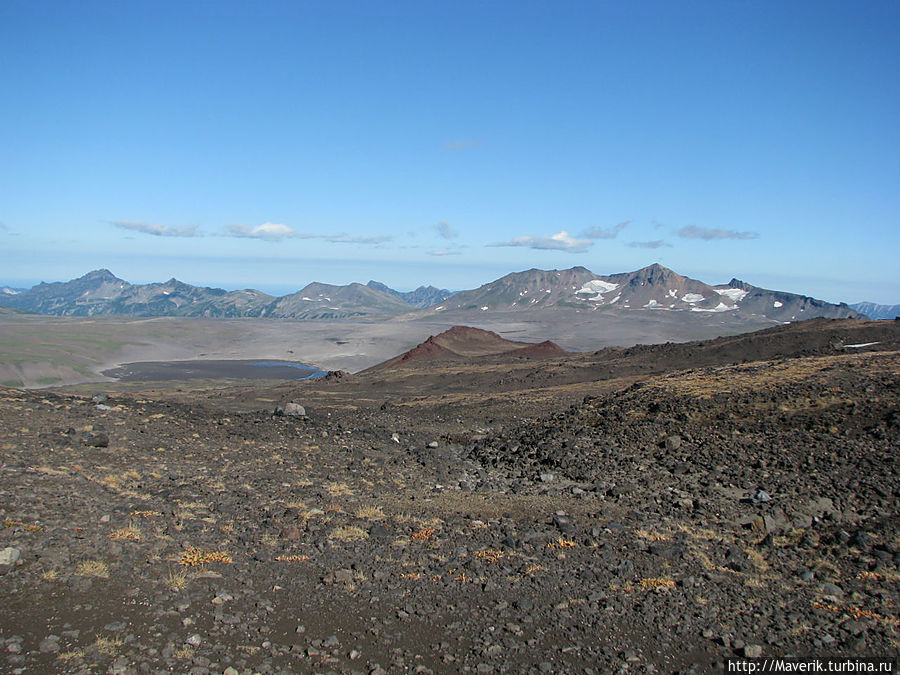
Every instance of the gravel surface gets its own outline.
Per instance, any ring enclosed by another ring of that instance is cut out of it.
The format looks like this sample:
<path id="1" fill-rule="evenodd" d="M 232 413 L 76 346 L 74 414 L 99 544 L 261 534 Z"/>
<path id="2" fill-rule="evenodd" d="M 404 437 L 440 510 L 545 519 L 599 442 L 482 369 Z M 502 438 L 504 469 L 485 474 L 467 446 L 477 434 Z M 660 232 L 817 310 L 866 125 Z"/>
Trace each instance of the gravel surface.
<path id="1" fill-rule="evenodd" d="M 98 395 L 0 389 L 0 595 L 0 671 L 14 673 L 508 673 L 711 672 L 732 656 L 898 656 L 900 582 L 900 352 L 881 344 L 851 351 L 834 346 L 743 363 L 731 353 L 701 367 L 672 359 L 668 372 L 636 377 L 651 356 L 656 369 L 666 353 L 635 350 L 631 370 L 617 362 L 619 378 L 573 381 L 558 361 L 524 366 L 531 379 L 479 364 L 454 381 L 437 375 L 412 389 L 408 375 L 335 378 L 268 389 Z M 292 401 L 307 414 L 272 414 Z"/>

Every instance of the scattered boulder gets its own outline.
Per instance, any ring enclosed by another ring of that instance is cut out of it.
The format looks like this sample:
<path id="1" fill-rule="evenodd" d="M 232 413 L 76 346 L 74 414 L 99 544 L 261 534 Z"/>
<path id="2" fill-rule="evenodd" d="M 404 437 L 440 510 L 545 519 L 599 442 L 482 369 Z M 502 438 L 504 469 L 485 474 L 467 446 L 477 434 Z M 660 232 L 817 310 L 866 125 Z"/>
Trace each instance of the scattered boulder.
<path id="1" fill-rule="evenodd" d="M 102 431 L 94 430 L 95 431 L 84 432 L 82 436 L 82 443 L 85 445 L 90 447 L 105 448 L 109 446 L 110 440 L 108 434 Z"/>
<path id="2" fill-rule="evenodd" d="M 289 402 L 281 406 L 277 406 L 274 411 L 274 416 L 282 416 L 303 418 L 307 417 L 307 413 L 305 407 L 295 402 Z"/>

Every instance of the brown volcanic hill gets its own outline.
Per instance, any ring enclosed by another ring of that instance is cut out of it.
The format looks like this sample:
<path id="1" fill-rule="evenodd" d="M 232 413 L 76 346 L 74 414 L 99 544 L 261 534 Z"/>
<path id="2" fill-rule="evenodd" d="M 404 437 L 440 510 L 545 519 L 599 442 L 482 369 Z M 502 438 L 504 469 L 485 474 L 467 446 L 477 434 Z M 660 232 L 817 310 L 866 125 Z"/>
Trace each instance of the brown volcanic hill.
<path id="1" fill-rule="evenodd" d="M 442 361 L 465 360 L 488 357 L 545 358 L 564 355 L 566 351 L 551 341 L 532 343 L 508 340 L 491 331 L 465 326 L 455 326 L 435 336 L 431 336 L 412 349 L 394 358 L 377 365 L 368 370 L 382 370 L 404 365 L 422 364 L 434 361 Z"/>

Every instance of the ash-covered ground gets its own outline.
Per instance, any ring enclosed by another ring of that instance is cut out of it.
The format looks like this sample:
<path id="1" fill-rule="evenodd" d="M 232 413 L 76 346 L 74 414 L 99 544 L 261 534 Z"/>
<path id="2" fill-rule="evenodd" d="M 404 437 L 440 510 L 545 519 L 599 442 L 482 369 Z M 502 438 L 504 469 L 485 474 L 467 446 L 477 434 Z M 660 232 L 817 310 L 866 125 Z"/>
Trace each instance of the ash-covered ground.
<path id="1" fill-rule="evenodd" d="M 619 349 L 542 359 L 490 358 L 438 360 L 312 382 L 197 390 L 84 393 L 0 389 L 0 517 L 4 518 L 0 546 L 0 670 L 13 673 L 254 673 L 507 672 L 511 673 L 712 672 L 733 656 L 889 656 L 900 653 L 900 461 L 900 322 L 815 321 L 712 342 Z M 290 401 L 305 406 L 307 417 L 272 414 Z"/>

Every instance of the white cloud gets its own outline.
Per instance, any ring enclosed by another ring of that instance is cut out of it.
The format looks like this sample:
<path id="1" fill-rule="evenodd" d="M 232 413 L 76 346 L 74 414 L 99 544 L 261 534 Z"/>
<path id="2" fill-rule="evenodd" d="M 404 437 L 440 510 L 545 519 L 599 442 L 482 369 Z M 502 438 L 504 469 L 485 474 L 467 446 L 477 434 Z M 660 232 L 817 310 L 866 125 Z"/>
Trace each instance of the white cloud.
<path id="1" fill-rule="evenodd" d="M 577 239 L 570 236 L 568 232 L 564 230 L 548 237 L 520 236 L 507 241 L 487 244 L 492 247 L 525 247 L 540 250 L 557 250 L 571 252 L 583 252 L 594 244 L 590 239 Z"/>
<path id="2" fill-rule="evenodd" d="M 121 220 L 119 221 L 114 221 L 110 224 L 122 229 L 139 232 L 155 236 L 168 237 L 197 237 L 203 235 L 197 232 L 198 227 L 196 225 L 184 226 L 179 227 L 148 223 L 143 221 L 129 221 Z"/>
<path id="3" fill-rule="evenodd" d="M 663 240 L 654 240 L 652 241 L 645 241 L 641 242 L 635 241 L 630 242 L 626 245 L 632 248 L 638 248 L 655 249 L 663 247 L 673 247 Z"/>
<path id="4" fill-rule="evenodd" d="M 366 244 L 364 245 L 377 245 L 390 241 L 394 238 L 390 236 L 373 236 L 369 237 L 363 236 L 357 236 L 337 235 L 335 236 L 328 236 L 322 237 L 327 241 L 333 243 Z"/>
<path id="5" fill-rule="evenodd" d="M 597 226 L 591 228 L 582 234 L 582 236 L 592 239 L 612 239 L 617 237 L 619 233 L 627 227 L 632 221 L 628 220 L 619 223 L 611 228 L 604 228 Z"/>
<path id="6" fill-rule="evenodd" d="M 443 249 L 439 250 L 428 251 L 428 255 L 437 256 L 445 256 L 460 255 L 461 251 L 458 249 Z"/>
<path id="7" fill-rule="evenodd" d="M 261 239 L 269 241 L 279 241 L 286 238 L 310 238 L 310 235 L 305 235 L 297 232 L 294 228 L 283 224 L 266 222 L 260 225 L 254 226 L 250 226 L 242 224 L 236 224 L 228 225 L 225 232 L 226 236 L 246 238 L 252 238 Z"/>
<path id="8" fill-rule="evenodd" d="M 746 240 L 759 238 L 759 233 L 747 231 L 743 232 L 718 228 L 705 228 L 693 225 L 689 225 L 681 228 L 678 232 L 678 236 L 682 238 L 707 240 L 730 239 Z"/>
<path id="9" fill-rule="evenodd" d="M 440 236 L 446 239 L 454 238 L 458 236 L 458 232 L 453 229 L 449 223 L 445 221 L 441 221 L 434 225 L 434 228 Z"/>

